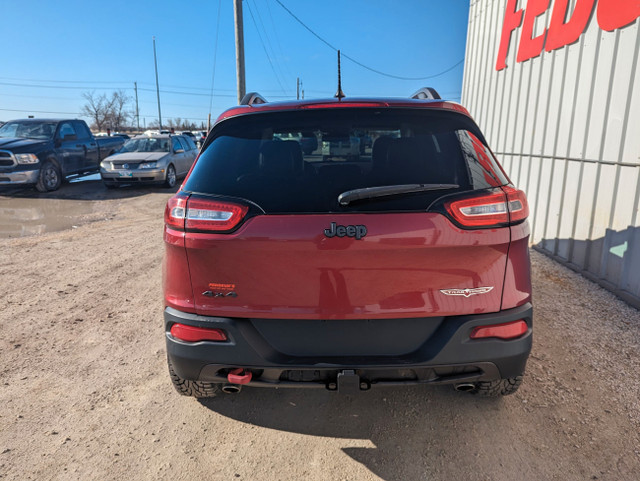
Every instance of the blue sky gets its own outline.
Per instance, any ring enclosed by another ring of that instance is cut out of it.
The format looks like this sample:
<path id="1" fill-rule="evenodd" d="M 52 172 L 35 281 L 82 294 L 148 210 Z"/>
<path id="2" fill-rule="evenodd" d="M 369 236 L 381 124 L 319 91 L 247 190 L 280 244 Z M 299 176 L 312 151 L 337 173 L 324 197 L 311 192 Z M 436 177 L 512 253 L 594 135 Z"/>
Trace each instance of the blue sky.
<path id="1" fill-rule="evenodd" d="M 30 0 L 17 2 L 0 1 L 0 17 L 3 21 L 3 45 L 0 55 L 0 121 L 26 117 L 78 117 L 83 103 L 82 92 L 108 93 L 121 89 L 134 98 L 133 82 L 138 82 L 141 125 L 157 119 L 152 37 L 156 37 L 163 120 L 178 117 L 207 122 L 215 57 L 214 93 L 211 110 L 213 118 L 236 103 L 235 41 L 232 0 L 184 1 L 177 2 L 155 1 Z M 468 17 L 468 0 L 279 0 L 313 31 L 345 54 L 371 68 L 400 77 L 426 77 L 449 69 L 464 58 Z M 337 84 L 336 53 L 302 26 L 275 0 L 243 0 L 247 91 L 258 91 L 271 100 L 296 98 L 296 76 L 301 78 L 306 98 L 329 97 L 335 95 Z M 342 87 L 347 96 L 407 96 L 422 86 L 433 86 L 447 98 L 460 101 L 463 65 L 459 65 L 443 75 L 427 80 L 402 80 L 378 75 L 342 57 Z M 220 4 L 220 14 L 218 38 L 216 51 L 216 29 Z"/>

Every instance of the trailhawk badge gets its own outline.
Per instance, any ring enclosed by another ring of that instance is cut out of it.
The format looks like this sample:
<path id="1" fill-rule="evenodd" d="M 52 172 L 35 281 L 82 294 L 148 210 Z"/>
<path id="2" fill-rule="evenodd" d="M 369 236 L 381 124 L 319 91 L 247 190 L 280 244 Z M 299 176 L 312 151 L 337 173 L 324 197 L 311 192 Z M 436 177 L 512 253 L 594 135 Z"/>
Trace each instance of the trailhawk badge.
<path id="1" fill-rule="evenodd" d="M 445 295 L 454 296 L 461 296 L 468 297 L 479 294 L 484 294 L 490 292 L 493 288 L 493 286 L 487 286 L 489 287 L 484 287 L 461 289 L 443 289 L 439 291 Z"/>

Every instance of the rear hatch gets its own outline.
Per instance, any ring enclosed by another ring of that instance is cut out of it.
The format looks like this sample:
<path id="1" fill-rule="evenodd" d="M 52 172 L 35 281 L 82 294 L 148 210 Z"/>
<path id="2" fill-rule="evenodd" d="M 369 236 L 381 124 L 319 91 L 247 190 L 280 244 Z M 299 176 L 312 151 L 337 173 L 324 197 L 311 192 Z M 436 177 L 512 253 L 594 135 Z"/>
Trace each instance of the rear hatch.
<path id="1" fill-rule="evenodd" d="M 494 207 L 508 199 L 503 187 L 507 182 L 473 121 L 461 113 L 433 109 L 345 108 L 251 114 L 222 121 L 215 128 L 209 142 L 169 210 L 185 217 L 185 242 L 196 312 L 202 315 L 274 319 L 370 319 L 435 317 L 499 311 L 510 237 L 507 214 Z M 314 151 L 304 150 L 299 139 L 316 138 Z M 355 148 L 344 149 L 345 140 Z"/>

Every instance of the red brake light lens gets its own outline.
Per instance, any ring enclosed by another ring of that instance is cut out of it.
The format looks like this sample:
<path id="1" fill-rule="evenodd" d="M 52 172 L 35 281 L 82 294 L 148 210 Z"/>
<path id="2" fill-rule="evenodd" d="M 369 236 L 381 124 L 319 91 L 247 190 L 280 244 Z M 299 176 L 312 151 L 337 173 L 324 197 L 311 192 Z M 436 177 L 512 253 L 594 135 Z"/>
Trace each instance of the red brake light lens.
<path id="1" fill-rule="evenodd" d="M 518 338 L 526 333 L 528 329 L 527 323 L 523 320 L 516 321 L 500 324 L 484 326 L 474 328 L 470 335 L 470 339 L 496 338 L 506 340 Z"/>
<path id="2" fill-rule="evenodd" d="M 495 191 L 477 197 L 473 197 L 447 202 L 445 206 L 450 215 L 460 224 L 466 227 L 487 227 L 504 224 L 509 222 L 506 200 L 506 196 L 502 190 L 496 189 Z"/>
<path id="3" fill-rule="evenodd" d="M 166 226 L 178 230 L 186 229 L 216 232 L 227 232 L 237 227 L 244 218 L 249 209 L 249 206 L 222 201 L 191 197 L 183 193 L 179 193 L 168 200 L 165 210 L 164 217 Z"/>
<path id="4" fill-rule="evenodd" d="M 172 325 L 170 332 L 173 337 L 180 340 L 188 342 L 211 341 L 225 341 L 228 339 L 225 332 L 221 329 L 209 328 L 202 328 L 177 323 Z"/>
<path id="5" fill-rule="evenodd" d="M 496 189 L 489 193 L 474 197 L 450 201 L 444 204 L 449 214 L 462 226 L 479 228 L 490 227 L 512 224 L 526 219 L 529 212 L 525 194 L 521 191 L 509 186 L 500 189 Z"/>
<path id="6" fill-rule="evenodd" d="M 188 197 L 181 194 L 178 194 L 169 199 L 165 208 L 164 219 L 166 226 L 179 230 L 184 230 L 186 207 Z"/>
<path id="7" fill-rule="evenodd" d="M 507 195 L 509 206 L 510 218 L 510 222 L 513 223 L 521 221 L 527 218 L 529 214 L 529 208 L 525 193 L 508 185 L 502 188 Z"/>
<path id="8" fill-rule="evenodd" d="M 331 102 L 327 103 L 325 102 L 313 104 L 309 104 L 303 105 L 298 108 L 303 109 L 314 109 L 331 108 L 372 107 L 388 107 L 388 103 L 384 102 L 372 102 L 364 101 L 360 102 L 354 101 L 349 102 Z"/>
<path id="9" fill-rule="evenodd" d="M 193 197 L 188 200 L 185 221 L 185 228 L 199 230 L 221 232 L 232 230 L 241 222 L 248 211 L 248 206 L 227 202 L 196 198 Z"/>

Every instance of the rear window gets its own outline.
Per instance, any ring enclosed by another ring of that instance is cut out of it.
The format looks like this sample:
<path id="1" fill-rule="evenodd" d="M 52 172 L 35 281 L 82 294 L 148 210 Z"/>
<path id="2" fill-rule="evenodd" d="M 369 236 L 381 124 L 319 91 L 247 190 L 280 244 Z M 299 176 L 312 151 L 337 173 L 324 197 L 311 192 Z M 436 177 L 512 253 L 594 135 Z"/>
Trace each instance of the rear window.
<path id="1" fill-rule="evenodd" d="M 361 109 L 326 109 L 260 113 L 228 119 L 214 127 L 212 139 L 203 152 L 183 188 L 188 192 L 245 199 L 258 205 L 267 213 L 298 213 L 424 211 L 437 198 L 452 193 L 494 187 L 508 182 L 498 167 L 474 121 L 459 113 L 422 109 Z M 339 204 L 338 196 L 346 191 L 370 187 L 408 184 L 455 184 L 460 187 L 445 190 L 397 195 L 356 201 L 344 206 Z"/>

